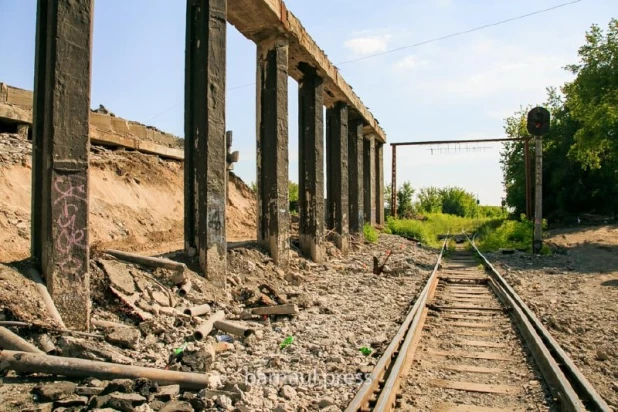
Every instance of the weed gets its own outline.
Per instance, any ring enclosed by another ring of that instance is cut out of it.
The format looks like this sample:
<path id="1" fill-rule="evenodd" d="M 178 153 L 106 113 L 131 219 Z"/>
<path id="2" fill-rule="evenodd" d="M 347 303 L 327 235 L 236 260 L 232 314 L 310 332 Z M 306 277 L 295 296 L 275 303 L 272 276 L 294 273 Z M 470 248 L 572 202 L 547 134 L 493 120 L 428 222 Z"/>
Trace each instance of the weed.
<path id="1" fill-rule="evenodd" d="M 364 236 L 367 241 L 371 243 L 375 243 L 378 239 L 379 237 L 378 231 L 372 226 L 368 224 L 364 224 L 363 230 Z"/>

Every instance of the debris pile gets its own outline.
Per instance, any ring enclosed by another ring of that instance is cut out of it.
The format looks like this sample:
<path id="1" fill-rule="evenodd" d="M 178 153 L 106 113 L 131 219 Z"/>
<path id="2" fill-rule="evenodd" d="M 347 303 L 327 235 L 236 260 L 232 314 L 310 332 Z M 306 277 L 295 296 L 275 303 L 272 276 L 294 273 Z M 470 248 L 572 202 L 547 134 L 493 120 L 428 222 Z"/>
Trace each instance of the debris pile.
<path id="1" fill-rule="evenodd" d="M 0 354 L 0 365 L 5 374 L 0 390 L 0 397 L 6 410 L 73 411 L 100 409 L 125 411 L 276 410 L 316 410 L 335 411 L 343 409 L 379 358 L 431 270 L 436 253 L 395 236 L 383 235 L 377 244 L 367 245 L 356 244 L 349 257 L 342 257 L 334 246 L 328 245 L 328 262 L 316 264 L 294 255 L 288 270 L 281 270 L 255 245 L 233 248 L 228 253 L 228 291 L 221 291 L 180 262 L 164 259 L 147 259 L 139 263 L 126 261 L 131 257 L 112 251 L 94 251 L 91 262 L 92 327 L 89 333 L 62 330 L 46 313 L 46 308 L 32 281 L 22 274 L 23 266 L 0 266 L 0 323 L 36 349 L 37 353 L 27 353 L 22 349 L 6 347 Z M 374 254 L 382 262 L 390 253 L 389 264 L 379 276 L 371 273 Z"/>

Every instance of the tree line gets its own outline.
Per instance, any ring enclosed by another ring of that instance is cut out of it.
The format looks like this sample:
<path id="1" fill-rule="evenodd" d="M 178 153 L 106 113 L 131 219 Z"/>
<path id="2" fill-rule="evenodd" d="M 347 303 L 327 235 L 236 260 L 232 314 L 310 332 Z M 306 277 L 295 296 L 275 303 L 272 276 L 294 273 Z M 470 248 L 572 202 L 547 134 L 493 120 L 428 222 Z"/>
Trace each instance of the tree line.
<path id="1" fill-rule="evenodd" d="M 560 89 L 548 88 L 545 105 L 552 115 L 550 131 L 543 139 L 543 214 L 553 221 L 569 219 L 582 213 L 615 215 L 618 208 L 618 20 L 612 19 L 606 32 L 594 24 L 586 34 L 584 44 L 578 50 L 579 62 L 564 68 L 575 76 L 574 80 L 563 85 Z M 525 211 L 524 142 L 519 141 L 506 143 L 501 153 L 501 159 L 507 204 L 514 209 L 517 215 Z M 528 137 L 526 129 L 526 114 L 532 105 L 523 108 L 505 120 L 505 131 L 508 137 L 517 138 Z M 534 145 L 530 144 L 531 172 L 534 177 Z"/>

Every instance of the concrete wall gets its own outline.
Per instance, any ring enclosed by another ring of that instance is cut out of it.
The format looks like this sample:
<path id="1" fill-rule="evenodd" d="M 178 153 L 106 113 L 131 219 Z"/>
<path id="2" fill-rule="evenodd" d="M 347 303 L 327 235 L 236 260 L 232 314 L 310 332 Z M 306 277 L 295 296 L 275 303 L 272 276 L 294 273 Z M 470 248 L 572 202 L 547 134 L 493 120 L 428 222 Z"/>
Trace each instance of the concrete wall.
<path id="1" fill-rule="evenodd" d="M 173 135 L 143 124 L 107 114 L 91 112 L 89 130 L 91 141 L 96 144 L 125 147 L 149 153 L 157 154 L 167 157 L 182 159 L 184 140 Z M 33 92 L 0 83 L 0 121 L 32 125 L 32 118 Z"/>

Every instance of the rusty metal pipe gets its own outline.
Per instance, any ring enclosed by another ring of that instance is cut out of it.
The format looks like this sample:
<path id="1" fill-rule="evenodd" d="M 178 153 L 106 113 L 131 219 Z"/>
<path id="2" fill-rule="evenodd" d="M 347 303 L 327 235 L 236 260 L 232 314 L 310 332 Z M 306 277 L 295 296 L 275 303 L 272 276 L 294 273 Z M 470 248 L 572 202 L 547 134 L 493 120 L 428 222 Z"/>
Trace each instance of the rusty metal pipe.
<path id="1" fill-rule="evenodd" d="M 187 296 L 186 295 L 191 291 L 192 287 L 192 282 L 189 280 L 188 280 L 179 288 L 178 293 L 181 297 Z"/>
<path id="2" fill-rule="evenodd" d="M 218 311 L 212 315 L 205 321 L 195 329 L 193 335 L 196 341 L 200 341 L 212 331 L 215 322 L 225 320 L 225 315 L 224 311 Z"/>
<path id="3" fill-rule="evenodd" d="M 103 252 L 119 259 L 149 267 L 163 268 L 179 272 L 183 272 L 188 268 L 185 264 L 173 261 L 169 259 L 151 257 L 115 250 L 106 250 Z"/>
<path id="4" fill-rule="evenodd" d="M 183 311 L 184 314 L 189 316 L 196 317 L 201 315 L 208 314 L 211 312 L 211 306 L 207 304 L 189 308 L 185 308 Z"/>
<path id="5" fill-rule="evenodd" d="M 39 346 L 43 351 L 44 352 L 49 355 L 55 355 L 59 352 L 58 351 L 55 345 L 48 334 L 42 334 L 38 336 L 37 335 L 36 341 Z"/>
<path id="6" fill-rule="evenodd" d="M 243 337 L 247 337 L 255 333 L 255 330 L 237 323 L 222 320 L 214 322 L 214 327 L 224 332 L 237 336 Z"/>
<path id="7" fill-rule="evenodd" d="M 39 354 L 43 354 L 45 353 L 35 346 L 25 340 L 8 329 L 0 326 L 0 348 L 8 350 L 15 350 Z"/>
<path id="8" fill-rule="evenodd" d="M 182 389 L 199 390 L 208 387 L 208 374 L 190 373 L 127 365 L 73 358 L 62 357 L 6 350 L 2 350 L 0 354 L 0 371 L 11 370 L 18 372 L 42 373 L 80 378 L 91 377 L 104 380 L 145 378 L 162 385 L 179 385 Z"/>
<path id="9" fill-rule="evenodd" d="M 45 304 L 47 308 L 48 314 L 54 319 L 61 329 L 67 329 L 53 301 L 45 284 L 41 278 L 37 270 L 33 268 L 29 268 L 27 271 L 28 276 L 34 281 L 37 290 L 42 297 Z"/>

